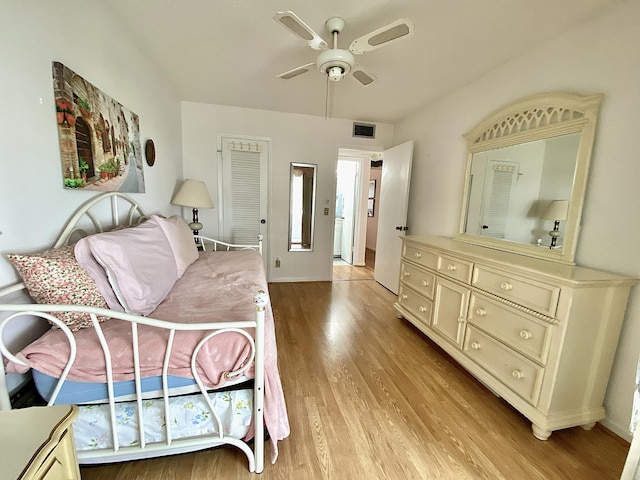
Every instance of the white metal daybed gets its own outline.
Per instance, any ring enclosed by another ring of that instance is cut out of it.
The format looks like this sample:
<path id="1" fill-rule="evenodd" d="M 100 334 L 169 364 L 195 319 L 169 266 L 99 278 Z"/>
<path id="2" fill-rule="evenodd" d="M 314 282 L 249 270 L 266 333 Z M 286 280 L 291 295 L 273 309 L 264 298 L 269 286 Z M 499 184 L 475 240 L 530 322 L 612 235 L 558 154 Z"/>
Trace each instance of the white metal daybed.
<path id="1" fill-rule="evenodd" d="M 254 245 L 235 245 L 200 237 L 204 251 L 197 252 L 191 232 L 181 219 L 147 216 L 133 199 L 119 192 L 98 195 L 79 208 L 69 221 L 52 250 L 42 255 L 53 264 L 73 249 L 76 259 L 65 258 L 61 263 L 79 261 L 80 244 L 93 253 L 108 278 L 95 281 L 107 305 L 96 306 L 44 303 L 34 304 L 0 304 L 0 312 L 10 312 L 0 324 L 0 350 L 8 362 L 7 371 L 21 373 L 31 368 L 40 392 L 49 404 L 75 403 L 81 406 L 79 418 L 73 424 L 79 463 L 103 463 L 181 453 L 226 444 L 240 448 L 248 458 L 250 471 L 263 471 L 265 423 L 271 439 L 273 462 L 277 456 L 277 442 L 289 435 L 288 419 L 278 372 L 274 327 L 261 255 L 261 241 Z M 55 327 L 18 353 L 10 351 L 1 340 L 5 327 L 25 315 L 43 317 Z M 25 287 L 32 296 L 39 296 L 32 278 L 17 267 L 27 281 L 0 289 L 0 300 Z M 0 409 L 11 408 L 5 380 L 5 369 L 0 363 Z M 39 254 L 12 257 L 14 264 L 31 261 Z M 166 293 L 145 289 L 145 282 L 170 290 Z M 151 297 L 159 297 L 159 304 L 146 305 Z M 228 389 L 251 378 L 252 384 Z M 111 217 L 107 227 L 99 218 Z M 78 277 L 91 271 L 81 267 Z M 81 237 L 73 248 L 65 246 Z M 172 259 L 176 262 L 174 283 Z"/>

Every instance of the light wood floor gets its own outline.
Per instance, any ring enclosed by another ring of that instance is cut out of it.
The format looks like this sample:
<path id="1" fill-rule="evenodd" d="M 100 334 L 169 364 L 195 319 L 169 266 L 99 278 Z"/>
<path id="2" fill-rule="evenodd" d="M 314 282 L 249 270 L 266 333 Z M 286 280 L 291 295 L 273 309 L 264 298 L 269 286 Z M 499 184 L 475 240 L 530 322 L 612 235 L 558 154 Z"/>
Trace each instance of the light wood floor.
<path id="1" fill-rule="evenodd" d="M 347 264 L 338 264 L 333 266 L 333 281 L 352 280 L 357 280 L 374 279 L 375 252 L 369 249 L 365 249 L 365 266 L 354 266 Z"/>
<path id="2" fill-rule="evenodd" d="M 318 479 L 477 479 L 602 480 L 619 478 L 629 444 L 598 425 L 591 431 L 575 428 L 555 432 L 545 443 L 534 438 L 528 421 L 501 399 L 495 396 L 448 358 L 446 354 L 407 322 L 396 318 L 392 306 L 395 296 L 372 280 L 270 284 L 270 290 L 276 323 L 279 364 L 291 425 L 291 436 L 280 443 L 280 457 L 274 466 L 268 460 L 261 477 L 249 474 L 245 457 L 231 447 L 169 457 L 107 466 L 82 468 L 83 480 L 146 479 L 280 479 L 295 480 Z"/>

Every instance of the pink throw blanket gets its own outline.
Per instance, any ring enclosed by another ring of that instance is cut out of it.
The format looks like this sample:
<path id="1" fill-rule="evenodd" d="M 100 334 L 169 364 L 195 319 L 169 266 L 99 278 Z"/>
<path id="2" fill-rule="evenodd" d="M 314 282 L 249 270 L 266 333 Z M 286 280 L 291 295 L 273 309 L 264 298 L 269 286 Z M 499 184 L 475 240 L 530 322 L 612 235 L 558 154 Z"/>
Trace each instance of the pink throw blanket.
<path id="1" fill-rule="evenodd" d="M 220 321 L 243 321 L 255 319 L 254 297 L 258 290 L 268 291 L 261 255 L 253 251 L 234 251 L 230 252 L 202 252 L 196 262 L 191 265 L 166 298 L 149 317 L 179 323 L 200 323 Z M 286 438 L 290 432 L 285 402 L 277 365 L 277 352 L 273 316 L 270 303 L 265 311 L 265 394 L 264 417 L 273 445 L 272 462 L 277 458 L 277 441 Z M 202 347 L 197 360 L 198 369 L 204 383 L 211 388 L 221 388 L 226 382 L 225 374 L 242 366 L 250 353 L 246 339 L 237 334 L 225 333 L 214 337 Z M 69 345 L 61 330 L 51 330 L 20 352 L 30 367 L 51 376 L 59 377 L 69 356 Z M 106 382 L 104 357 L 93 327 L 75 332 L 78 354 L 68 377 L 70 381 Z M 112 355 L 114 382 L 133 379 L 133 354 L 131 346 L 131 328 L 129 322 L 113 319 L 101 324 Z M 142 377 L 160 375 L 168 336 L 167 330 L 140 325 L 138 329 L 141 373 Z M 168 374 L 191 378 L 190 364 L 192 351 L 204 334 L 200 331 L 176 332 Z M 17 365 L 9 364 L 7 370 L 15 373 L 20 369 Z M 253 366 L 247 374 L 253 377 Z"/>

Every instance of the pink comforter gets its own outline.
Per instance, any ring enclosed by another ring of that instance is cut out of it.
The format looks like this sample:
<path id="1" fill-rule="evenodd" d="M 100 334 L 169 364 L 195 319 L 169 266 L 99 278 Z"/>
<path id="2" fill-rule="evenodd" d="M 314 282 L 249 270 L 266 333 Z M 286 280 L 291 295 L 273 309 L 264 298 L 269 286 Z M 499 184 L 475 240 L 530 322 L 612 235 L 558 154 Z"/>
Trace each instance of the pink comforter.
<path id="1" fill-rule="evenodd" d="M 168 296 L 149 317 L 179 323 L 195 323 L 252 320 L 256 317 L 253 299 L 258 290 L 268 291 L 261 255 L 253 251 L 234 251 L 230 252 L 201 252 L 198 260 L 189 267 L 183 277 L 179 279 Z M 277 441 L 289 436 L 289 425 L 285 402 L 277 365 L 277 354 L 273 316 L 270 303 L 265 311 L 265 394 L 264 417 L 273 444 L 272 461 L 277 457 Z M 216 336 L 203 346 L 198 356 L 198 367 L 202 380 L 211 388 L 223 387 L 226 382 L 225 373 L 241 366 L 249 354 L 249 347 L 245 339 L 237 334 L 228 333 Z M 60 375 L 69 355 L 68 341 L 60 330 L 52 330 L 20 352 L 32 368 L 56 378 Z M 86 328 L 75 333 L 78 354 L 68 376 L 70 380 L 95 382 L 106 381 L 104 358 L 94 328 Z M 100 323 L 111 351 L 115 382 L 133 378 L 133 357 L 131 345 L 131 329 L 129 323 L 115 319 Z M 142 376 L 160 375 L 168 331 L 140 325 L 138 330 L 140 349 L 140 365 Z M 190 364 L 192 351 L 203 336 L 202 332 L 176 332 L 168 374 L 191 378 Z M 15 369 L 16 365 L 9 365 L 8 370 Z M 248 374 L 253 377 L 253 367 Z"/>

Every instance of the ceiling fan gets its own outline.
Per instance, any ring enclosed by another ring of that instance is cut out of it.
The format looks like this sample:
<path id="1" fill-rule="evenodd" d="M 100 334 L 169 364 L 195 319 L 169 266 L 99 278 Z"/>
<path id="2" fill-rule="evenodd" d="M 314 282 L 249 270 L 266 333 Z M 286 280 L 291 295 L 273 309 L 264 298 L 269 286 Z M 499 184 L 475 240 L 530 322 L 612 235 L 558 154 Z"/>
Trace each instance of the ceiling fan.
<path id="1" fill-rule="evenodd" d="M 332 37 L 332 46 L 329 50 L 327 42 L 294 13 L 290 11 L 277 12 L 273 19 L 296 35 L 306 41 L 309 47 L 321 52 L 314 63 L 309 63 L 280 74 L 276 77 L 287 80 L 308 72 L 315 65 L 320 72 L 327 75 L 328 81 L 337 82 L 349 74 L 366 87 L 375 81 L 376 77 L 356 63 L 354 55 L 360 55 L 377 49 L 413 35 L 414 26 L 410 19 L 403 18 L 354 40 L 347 50 L 338 48 L 338 36 L 342 31 L 346 24 L 345 20 L 339 17 L 331 17 L 325 23 L 325 27 Z"/>

